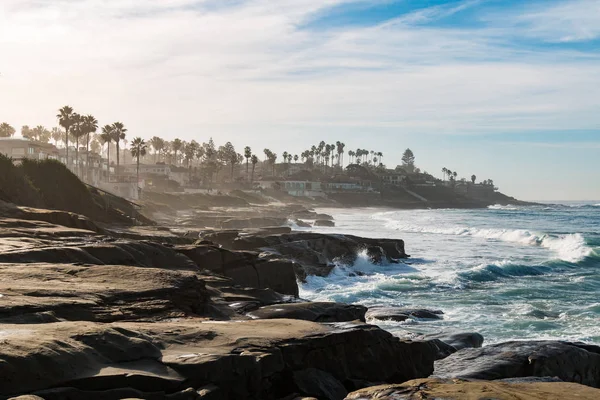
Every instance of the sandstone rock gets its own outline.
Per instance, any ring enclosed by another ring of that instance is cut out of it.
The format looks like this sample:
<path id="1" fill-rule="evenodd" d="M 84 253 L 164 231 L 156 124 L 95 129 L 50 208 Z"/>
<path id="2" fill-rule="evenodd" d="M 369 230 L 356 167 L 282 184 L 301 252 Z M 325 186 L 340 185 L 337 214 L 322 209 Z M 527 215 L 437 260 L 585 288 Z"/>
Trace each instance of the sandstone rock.
<path id="1" fill-rule="evenodd" d="M 442 319 L 441 314 L 444 314 L 438 310 L 416 309 L 399 307 L 375 307 L 369 309 L 366 314 L 366 319 L 390 320 L 399 322 L 404 321 L 410 318 L 425 319 Z"/>
<path id="2" fill-rule="evenodd" d="M 548 376 L 557 377 L 566 382 L 574 382 L 595 387 L 600 387 L 600 347 L 596 346 L 577 343 L 552 341 L 513 341 L 474 349 L 466 348 L 459 351 L 442 360 L 436 361 L 435 370 L 435 375 L 444 378 L 454 377 L 476 379 L 486 379 L 490 380 L 521 377 L 536 376 L 543 377 Z"/>
<path id="3" fill-rule="evenodd" d="M 315 221 L 313 225 L 313 226 L 318 227 L 335 227 L 335 223 L 333 221 L 329 220 L 326 220 L 320 219 Z"/>
<path id="4" fill-rule="evenodd" d="M 226 220 L 221 223 L 221 228 L 226 229 L 239 229 L 250 228 L 273 227 L 277 227 L 283 225 L 287 222 L 287 218 L 279 218 L 257 217 L 251 217 L 253 218 L 230 219 Z"/>
<path id="5" fill-rule="evenodd" d="M 299 390 L 294 382 L 293 373 L 313 368 L 326 372 L 340 382 L 356 379 L 398 381 L 427 376 L 432 372 L 435 350 L 429 342 L 405 342 L 374 326 L 344 323 L 327 325 L 304 321 L 286 319 L 225 322 L 208 322 L 195 319 L 182 319 L 174 322 L 134 323 L 123 322 L 108 324 L 85 322 L 61 322 L 52 324 L 2 325 L 3 344 L 0 348 L 0 395 L 8 396 L 69 388 L 81 390 L 92 398 L 99 398 L 98 392 L 120 390 L 128 388 L 144 393 L 160 392 L 189 394 L 188 388 L 204 388 L 213 384 L 221 390 L 223 399 L 275 399 Z M 119 396 L 105 396 L 108 400 L 131 396 L 146 397 L 133 393 L 120 392 Z"/>
<path id="6" fill-rule="evenodd" d="M 282 318 L 295 319 L 317 322 L 341 322 L 359 320 L 365 322 L 365 317 L 366 307 L 358 305 L 354 305 L 339 303 L 315 302 L 280 304 L 263 307 L 249 313 L 247 315 L 253 318 L 264 319 Z"/>
<path id="7" fill-rule="evenodd" d="M 207 269 L 232 279 L 238 285 L 262 289 L 269 288 L 283 294 L 298 296 L 298 289 L 295 271 L 297 267 L 294 262 L 286 260 L 272 258 L 268 259 L 259 258 L 258 253 L 245 251 L 233 251 L 209 245 L 194 245 L 190 246 L 179 246 L 174 249 L 185 255 L 193 261 L 202 269 Z"/>
<path id="8" fill-rule="evenodd" d="M 448 400 L 480 399 L 516 400 L 551 400 L 582 399 L 591 400 L 600 398 L 600 390 L 573 383 L 511 383 L 501 382 L 429 379 L 417 379 L 405 383 L 372 387 L 359 390 L 348 395 L 345 400 L 401 400 L 441 399 Z"/>
<path id="9" fill-rule="evenodd" d="M 295 371 L 293 375 L 294 382 L 301 392 L 309 396 L 313 396 L 319 399 L 326 400 L 343 400 L 347 394 L 345 387 L 336 379 L 330 374 L 324 371 L 314 368 L 303 369 L 305 370 Z"/>
<path id="10" fill-rule="evenodd" d="M 228 307 L 218 307 L 211 302 L 205 283 L 192 272 L 186 271 L 171 271 L 166 269 L 100 265 L 88 266 L 77 266 L 66 264 L 0 264 L 0 292 L 3 296 L 0 305 L 0 322 L 7 323 L 11 322 L 26 323 L 65 320 L 101 321 L 106 322 L 122 320 L 157 320 L 191 315 L 212 316 L 218 318 L 227 318 L 227 313 L 232 314 Z"/>

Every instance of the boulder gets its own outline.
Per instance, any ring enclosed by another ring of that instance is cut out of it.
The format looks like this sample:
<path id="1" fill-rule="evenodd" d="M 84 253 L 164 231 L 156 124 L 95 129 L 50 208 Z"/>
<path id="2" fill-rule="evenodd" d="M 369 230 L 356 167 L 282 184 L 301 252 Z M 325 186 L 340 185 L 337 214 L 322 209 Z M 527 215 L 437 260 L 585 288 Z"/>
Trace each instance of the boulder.
<path id="1" fill-rule="evenodd" d="M 307 222 L 304 221 L 299 219 L 294 219 L 293 221 L 298 227 L 305 228 L 309 228 L 313 226 Z"/>
<path id="2" fill-rule="evenodd" d="M 600 387 L 600 346 L 588 345 L 579 343 L 552 341 L 512 341 L 479 348 L 465 348 L 444 359 L 436 361 L 435 368 L 435 375 L 444 378 L 458 378 L 491 380 L 534 376 L 541 377 L 551 376 L 557 377 L 566 382 L 575 382 L 594 387 Z"/>
<path id="3" fill-rule="evenodd" d="M 481 348 L 484 341 L 484 337 L 480 334 L 475 332 L 462 332 L 458 333 L 446 332 L 440 332 L 442 333 L 425 335 L 418 339 L 427 340 L 438 339 L 447 344 L 458 350 L 465 348 Z"/>
<path id="4" fill-rule="evenodd" d="M 262 307 L 247 314 L 249 316 L 253 318 L 264 319 L 282 318 L 295 319 L 317 322 L 341 322 L 359 320 L 365 322 L 365 317 L 366 307 L 358 305 L 353 305 L 340 303 L 318 302 L 307 302 L 304 303 L 280 304 Z"/>
<path id="5" fill-rule="evenodd" d="M 368 319 L 389 320 L 401 322 L 410 318 L 421 319 L 442 319 L 443 312 L 438 310 L 419 309 L 398 307 L 373 307 L 368 310 L 365 317 Z"/>
<path id="6" fill-rule="evenodd" d="M 347 394 L 345 387 L 335 378 L 330 374 L 324 371 L 314 368 L 310 368 L 293 372 L 293 379 L 295 384 L 302 393 L 308 396 L 313 396 L 321 400 L 343 400 Z"/>
<path id="7" fill-rule="evenodd" d="M 313 225 L 313 226 L 318 227 L 335 227 L 335 222 L 328 220 L 318 219 L 317 221 L 316 219 Z"/>
<path id="8" fill-rule="evenodd" d="M 298 288 L 295 271 L 298 267 L 295 262 L 287 260 L 274 258 L 260 258 L 258 253 L 249 251 L 234 251 L 210 245 L 192 245 L 190 246 L 176 246 L 176 250 L 185 255 L 197 264 L 200 269 L 206 269 L 230 278 L 237 284 L 241 286 L 262 289 L 269 288 L 283 294 L 298 296 Z"/>
<path id="9" fill-rule="evenodd" d="M 350 393 L 345 400 L 361 400 L 440 399 L 449 400 L 478 399 L 535 400 L 595 399 L 600 398 L 600 390 L 573 383 L 547 382 L 512 383 L 502 382 L 451 380 L 444 380 L 431 378 L 412 380 L 401 384 L 374 386 Z"/>

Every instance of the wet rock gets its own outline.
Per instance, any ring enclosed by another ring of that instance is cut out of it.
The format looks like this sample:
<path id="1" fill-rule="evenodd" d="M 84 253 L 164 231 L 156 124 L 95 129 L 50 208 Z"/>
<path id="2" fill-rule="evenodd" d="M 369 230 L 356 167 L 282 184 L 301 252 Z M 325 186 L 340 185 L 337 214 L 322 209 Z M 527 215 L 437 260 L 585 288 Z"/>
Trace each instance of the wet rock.
<path id="1" fill-rule="evenodd" d="M 417 309 L 398 307 L 375 307 L 369 309 L 366 314 L 366 318 L 368 319 L 389 320 L 401 322 L 410 318 L 425 319 L 442 319 L 443 312 L 438 310 Z"/>
<path id="2" fill-rule="evenodd" d="M 480 334 L 475 332 L 456 333 L 448 332 L 442 332 L 437 334 L 424 335 L 419 339 L 426 340 L 438 339 L 451 346 L 458 350 L 465 348 L 481 348 L 484 341 L 484 337 Z"/>
<path id="3" fill-rule="evenodd" d="M 548 341 L 512 341 L 474 349 L 465 348 L 442 360 L 436 361 L 435 375 L 444 378 L 455 377 L 473 379 L 486 379 L 490 380 L 534 376 L 544 377 L 549 376 L 557 377 L 566 382 L 575 382 L 594 387 L 600 387 L 600 346 L 568 342 Z"/>
<path id="4" fill-rule="evenodd" d="M 247 314 L 249 316 L 253 318 L 267 319 L 280 318 L 298 319 L 316 322 L 341 322 L 359 320 L 365 322 L 365 317 L 366 307 L 341 303 L 323 302 L 307 302 L 305 303 L 281 304 L 262 307 Z"/>
<path id="5" fill-rule="evenodd" d="M 347 392 L 343 385 L 335 378 L 330 374 L 324 371 L 314 368 L 310 368 L 293 372 L 293 378 L 294 382 L 301 392 L 309 396 L 324 400 L 343 400 L 347 394 Z"/>
<path id="6" fill-rule="evenodd" d="M 328 220 L 318 219 L 317 221 L 316 219 L 313 225 L 313 226 L 318 227 L 335 227 L 335 222 Z"/>
<path id="7" fill-rule="evenodd" d="M 312 227 L 312 225 L 304 221 L 299 219 L 296 219 L 292 221 L 299 227 L 304 228 L 308 228 Z"/>
<path id="8" fill-rule="evenodd" d="M 470 399 L 498 399 L 531 400 L 542 399 L 546 400 L 581 399 L 595 399 L 600 398 L 600 390 L 573 383 L 547 382 L 511 383 L 496 381 L 492 382 L 486 381 L 444 380 L 431 378 L 414 380 L 400 384 L 375 386 L 350 393 L 345 400 L 405 400 L 432 399 L 456 400 Z"/>

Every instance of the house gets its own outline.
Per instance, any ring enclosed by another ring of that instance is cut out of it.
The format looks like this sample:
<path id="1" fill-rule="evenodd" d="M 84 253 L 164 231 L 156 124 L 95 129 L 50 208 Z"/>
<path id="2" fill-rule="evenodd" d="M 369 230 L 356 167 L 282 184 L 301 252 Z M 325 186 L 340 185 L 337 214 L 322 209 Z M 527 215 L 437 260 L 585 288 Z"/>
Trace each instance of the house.
<path id="1" fill-rule="evenodd" d="M 387 170 L 381 173 L 380 177 L 383 183 L 400 186 L 407 180 L 407 174 L 401 168 L 396 170 Z"/>
<path id="2" fill-rule="evenodd" d="M 315 181 L 305 181 L 287 180 L 282 182 L 281 181 L 282 189 L 284 190 L 289 194 L 293 196 L 316 197 L 327 197 L 323 191 L 321 182 Z"/>
<path id="3" fill-rule="evenodd" d="M 7 138 L 0 138 L 0 153 L 12 158 L 14 161 L 18 162 L 25 158 L 38 160 L 51 159 L 59 159 L 59 151 L 53 144 L 33 141 L 22 138 L 9 137 Z"/>

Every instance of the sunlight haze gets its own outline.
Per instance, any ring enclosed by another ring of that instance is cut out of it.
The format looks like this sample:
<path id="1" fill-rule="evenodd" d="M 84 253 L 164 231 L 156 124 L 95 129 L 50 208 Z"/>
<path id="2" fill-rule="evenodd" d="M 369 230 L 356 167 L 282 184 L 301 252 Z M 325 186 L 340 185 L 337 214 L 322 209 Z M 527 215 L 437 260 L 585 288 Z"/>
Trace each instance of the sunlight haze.
<path id="1" fill-rule="evenodd" d="M 600 200 L 600 0 L 539 1 L 247 0 L 0 0 L 0 122 L 8 122 L 19 130 L 22 125 L 57 127 L 56 111 L 67 103 L 83 113 L 94 113 L 100 124 L 123 120 L 132 136 L 204 141 L 212 137 L 218 145 L 230 140 L 236 147 L 269 148 L 280 154 L 287 150 L 297 154 L 317 142 L 343 140 L 348 149 L 364 147 L 385 153 L 384 164 L 393 169 L 408 146 L 414 151 L 419 168 L 441 178 L 445 166 L 468 178 L 472 174 L 493 180 L 504 193 L 525 200 Z"/>

